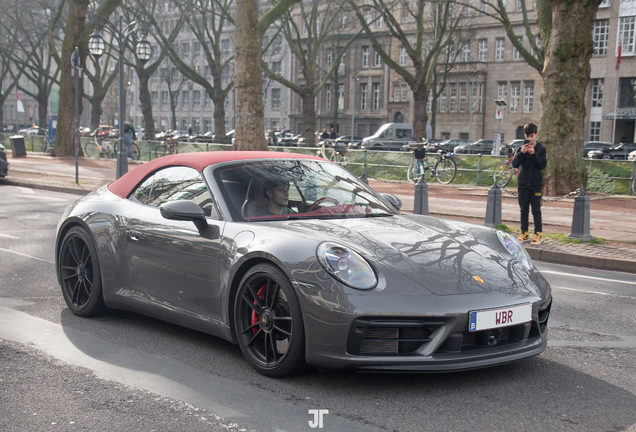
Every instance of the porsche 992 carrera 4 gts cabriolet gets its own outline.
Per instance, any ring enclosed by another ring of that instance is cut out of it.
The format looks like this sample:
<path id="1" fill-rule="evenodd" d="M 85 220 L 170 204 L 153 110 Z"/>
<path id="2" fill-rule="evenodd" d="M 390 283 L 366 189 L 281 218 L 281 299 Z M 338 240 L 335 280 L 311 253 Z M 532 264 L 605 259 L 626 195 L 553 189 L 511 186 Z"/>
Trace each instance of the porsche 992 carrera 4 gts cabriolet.
<path id="1" fill-rule="evenodd" d="M 249 363 L 261 373 L 270 376 L 292 375 L 311 367 L 368 371 L 451 371 L 490 366 L 539 355 L 547 346 L 547 325 L 552 302 L 551 289 L 518 241 L 508 233 L 481 226 L 419 215 L 399 214 L 400 201 L 392 195 L 379 195 L 339 165 L 311 156 L 290 153 L 229 151 L 182 154 L 154 159 L 68 206 L 58 225 L 56 248 L 57 275 L 66 304 L 75 315 L 88 317 L 110 308 L 136 312 L 217 336 L 238 344 Z"/>

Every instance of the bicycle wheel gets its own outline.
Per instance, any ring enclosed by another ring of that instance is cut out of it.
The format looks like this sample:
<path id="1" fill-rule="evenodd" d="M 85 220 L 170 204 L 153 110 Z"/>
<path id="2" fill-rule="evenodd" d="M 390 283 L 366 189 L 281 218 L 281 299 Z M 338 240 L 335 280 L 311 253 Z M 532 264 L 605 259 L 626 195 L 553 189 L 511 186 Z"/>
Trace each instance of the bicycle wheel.
<path id="1" fill-rule="evenodd" d="M 513 174 L 513 170 L 508 161 L 501 161 L 496 167 L 494 171 L 493 178 L 494 182 L 498 184 L 502 188 L 508 185 L 511 179 Z"/>
<path id="2" fill-rule="evenodd" d="M 169 149 L 169 147 L 165 144 L 162 144 L 158 145 L 155 151 L 156 156 L 158 157 L 165 156 L 170 154 Z"/>
<path id="3" fill-rule="evenodd" d="M 334 157 L 334 162 L 335 162 L 344 167 L 346 167 L 347 159 L 346 160 L 346 155 L 342 155 L 341 153 L 337 152 L 335 152 Z"/>
<path id="4" fill-rule="evenodd" d="M 84 151 L 85 155 L 92 158 L 98 158 L 100 155 L 101 151 L 100 146 L 93 141 L 90 141 L 85 144 Z"/>
<path id="5" fill-rule="evenodd" d="M 332 148 L 328 148 L 326 147 L 324 151 L 324 153 L 326 157 L 329 161 L 336 162 L 336 153 L 334 149 Z"/>
<path id="6" fill-rule="evenodd" d="M 407 180 L 411 182 L 415 182 L 417 181 L 419 176 L 417 170 L 417 160 L 413 159 L 407 171 Z"/>
<path id="7" fill-rule="evenodd" d="M 130 154 L 131 152 L 131 158 L 136 161 L 140 159 L 140 150 L 137 144 L 135 143 L 131 143 L 131 149 Z"/>
<path id="8" fill-rule="evenodd" d="M 445 184 L 449 184 L 455 177 L 457 170 L 457 165 L 452 160 L 443 158 L 439 160 L 435 167 L 435 175 L 439 183 Z"/>
<path id="9" fill-rule="evenodd" d="M 631 183 L 631 193 L 632 195 L 636 195 L 636 177 L 633 177 Z"/>

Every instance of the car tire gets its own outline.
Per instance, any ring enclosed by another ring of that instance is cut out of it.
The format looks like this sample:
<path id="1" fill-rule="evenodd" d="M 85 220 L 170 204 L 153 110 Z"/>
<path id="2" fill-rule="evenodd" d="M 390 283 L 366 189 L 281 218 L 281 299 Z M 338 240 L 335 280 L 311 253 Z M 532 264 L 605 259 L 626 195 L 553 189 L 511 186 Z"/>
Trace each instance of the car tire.
<path id="1" fill-rule="evenodd" d="M 602 156 L 602 159 L 609 160 L 614 158 L 611 155 L 607 154 L 606 154 Z"/>
<path id="2" fill-rule="evenodd" d="M 84 228 L 77 226 L 70 229 L 65 235 L 62 241 L 57 262 L 62 292 L 65 302 L 73 314 L 84 317 L 99 315 L 105 309 L 102 288 L 101 270 L 96 249 L 90 236 Z"/>
<path id="3" fill-rule="evenodd" d="M 307 368 L 305 360 L 305 342 L 303 318 L 298 299 L 290 281 L 282 271 L 273 265 L 263 263 L 252 267 L 242 278 L 234 301 L 234 322 L 236 334 L 240 348 L 248 362 L 261 374 L 271 377 L 279 377 L 292 375 L 304 372 Z"/>

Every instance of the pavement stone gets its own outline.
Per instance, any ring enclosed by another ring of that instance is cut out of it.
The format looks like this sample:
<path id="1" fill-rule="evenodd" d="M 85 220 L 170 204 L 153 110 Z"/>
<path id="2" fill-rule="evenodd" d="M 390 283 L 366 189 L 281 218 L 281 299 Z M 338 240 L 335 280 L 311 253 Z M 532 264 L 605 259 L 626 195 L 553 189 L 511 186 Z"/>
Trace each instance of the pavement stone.
<path id="1" fill-rule="evenodd" d="M 636 226 L 633 215 L 629 210 L 621 213 L 604 210 L 602 204 L 598 206 L 592 205 L 590 210 L 591 234 L 606 239 L 624 242 L 625 247 L 613 246 L 591 242 L 572 242 L 544 236 L 544 242 L 540 245 L 524 245 L 528 251 L 533 260 L 550 262 L 601 269 L 636 273 Z M 0 181 L 0 185 L 5 184 L 85 195 L 99 186 L 115 180 L 115 166 L 108 168 L 90 166 L 90 159 L 80 158 L 79 184 L 75 183 L 74 157 L 60 163 L 47 155 L 28 152 L 27 158 L 9 159 L 10 165 L 9 176 Z M 467 194 L 483 197 L 483 201 L 429 197 L 429 213 L 434 216 L 447 217 L 464 217 L 484 220 L 488 188 L 470 187 L 463 185 L 449 185 L 464 190 Z M 544 220 L 562 227 L 571 227 L 572 223 L 572 208 L 543 207 Z M 502 194 L 502 223 L 518 224 L 518 205 L 515 198 Z M 396 193 L 403 203 L 402 212 L 413 212 L 414 196 L 403 193 Z M 20 174 L 12 179 L 11 172 Z M 129 169 L 133 169 L 137 163 L 131 163 Z M 573 202 L 573 197 L 563 201 Z M 369 185 L 374 186 L 373 179 Z"/>

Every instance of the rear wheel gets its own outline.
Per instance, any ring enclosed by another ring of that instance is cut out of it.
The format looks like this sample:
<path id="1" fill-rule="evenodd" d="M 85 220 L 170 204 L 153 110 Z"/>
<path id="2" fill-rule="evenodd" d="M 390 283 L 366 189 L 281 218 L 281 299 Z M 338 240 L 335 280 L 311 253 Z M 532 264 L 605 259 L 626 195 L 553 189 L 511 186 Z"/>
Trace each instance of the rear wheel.
<path id="1" fill-rule="evenodd" d="M 258 264 L 249 270 L 241 281 L 235 301 L 234 314 L 235 328 L 240 348 L 248 361 L 259 373 L 272 377 L 277 377 L 296 374 L 305 370 L 306 366 L 304 352 L 305 348 L 304 327 L 300 306 L 290 281 L 281 270 L 270 264 Z"/>
<path id="2" fill-rule="evenodd" d="M 101 272 L 96 250 L 90 237 L 84 228 L 78 227 L 73 227 L 65 235 L 61 246 L 57 263 L 63 297 L 69 308 L 75 315 L 86 317 L 96 315 L 105 308 L 102 292 Z"/>
<path id="3" fill-rule="evenodd" d="M 436 164 L 435 169 L 435 174 L 438 182 L 444 184 L 448 184 L 454 180 L 457 170 L 456 164 L 452 160 L 443 158 Z"/>
<path id="4" fill-rule="evenodd" d="M 417 166 L 417 160 L 413 159 L 408 169 L 407 174 L 407 180 L 411 182 L 415 182 L 418 180 L 419 176 Z"/>
<path id="5" fill-rule="evenodd" d="M 159 145 L 158 145 L 155 151 L 156 156 L 159 157 L 169 155 L 169 149 L 167 145 L 165 144 L 161 144 Z"/>
<path id="6" fill-rule="evenodd" d="M 131 159 L 135 160 L 136 161 L 140 159 L 140 150 L 137 144 L 133 142 L 132 144 L 131 142 Z"/>
<path id="7" fill-rule="evenodd" d="M 498 184 L 502 188 L 508 185 L 512 177 L 513 172 L 510 164 L 506 161 L 501 161 L 496 167 L 494 172 L 493 177 L 494 182 Z"/>
<path id="8" fill-rule="evenodd" d="M 636 175 L 633 179 L 632 177 L 631 186 L 631 193 L 632 195 L 636 195 Z"/>

